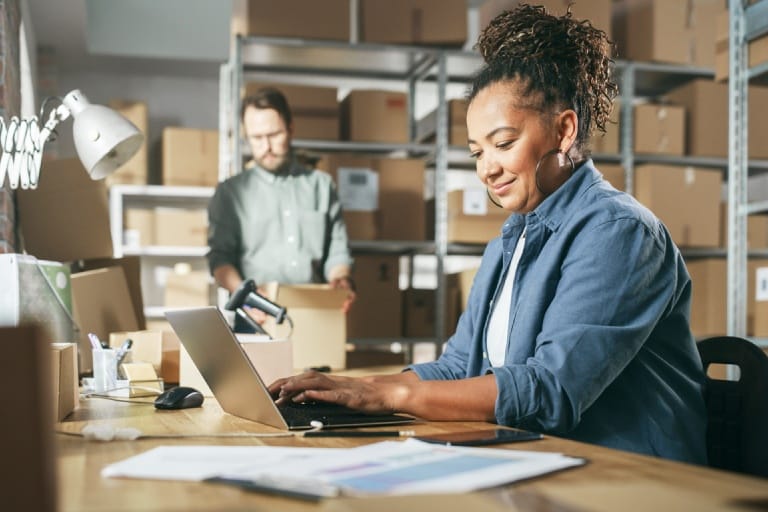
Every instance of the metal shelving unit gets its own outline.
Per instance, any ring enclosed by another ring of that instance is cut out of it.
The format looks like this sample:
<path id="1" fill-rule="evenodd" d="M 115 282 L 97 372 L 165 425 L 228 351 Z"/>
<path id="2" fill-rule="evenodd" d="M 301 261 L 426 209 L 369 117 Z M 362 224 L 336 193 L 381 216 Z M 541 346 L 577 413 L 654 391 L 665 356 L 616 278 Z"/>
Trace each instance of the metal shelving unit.
<path id="1" fill-rule="evenodd" d="M 158 207 L 197 208 L 205 208 L 213 194 L 214 189 L 210 187 L 144 185 L 113 185 L 109 190 L 110 227 L 115 257 L 137 256 L 141 259 L 142 267 L 151 268 L 150 262 L 161 264 L 168 262 L 184 261 L 203 262 L 208 249 L 204 246 L 127 246 L 123 243 L 124 220 L 123 215 L 126 208 L 153 208 Z M 148 318 L 164 318 L 164 306 L 145 306 L 144 314 Z M 142 277 L 142 289 L 146 291 L 144 277 Z M 146 295 L 143 302 L 148 303 Z"/>
<path id="2" fill-rule="evenodd" d="M 768 62 L 753 68 L 748 67 L 747 48 L 749 42 L 768 33 L 768 1 L 762 0 L 752 5 L 745 5 L 745 0 L 730 0 L 729 5 L 729 101 L 728 212 L 727 277 L 727 334 L 746 338 L 747 300 L 747 215 L 768 210 L 768 206 L 765 202 L 749 204 L 747 198 L 748 173 L 752 165 L 748 159 L 748 92 L 750 82 L 764 81 L 768 73 Z M 768 346 L 768 339 L 753 339 L 759 346 Z"/>
<path id="3" fill-rule="evenodd" d="M 239 172 L 248 149 L 241 139 L 239 116 L 241 93 L 245 79 L 295 81 L 299 79 L 312 85 L 357 88 L 398 88 L 407 94 L 410 141 L 415 140 L 416 124 L 414 109 L 417 83 L 428 83 L 435 86 L 438 103 L 436 139 L 432 144 L 409 143 L 389 144 L 334 141 L 294 140 L 294 147 L 298 149 L 327 152 L 345 152 L 384 155 L 392 157 L 421 157 L 434 166 L 435 176 L 434 182 L 436 230 L 434 242 L 378 241 L 350 241 L 353 253 L 388 253 L 404 255 L 428 254 L 436 257 L 436 330 L 434 340 L 438 353 L 447 336 L 444 330 L 445 290 L 444 259 L 448 252 L 446 237 L 447 209 L 446 174 L 449 162 L 446 93 L 446 53 L 434 48 L 369 44 L 353 44 L 325 41 L 308 42 L 298 39 L 251 37 L 240 37 L 235 41 L 230 61 L 222 66 L 220 94 L 220 131 L 222 142 L 219 174 L 222 179 Z M 374 340 L 360 340 L 362 345 Z"/>

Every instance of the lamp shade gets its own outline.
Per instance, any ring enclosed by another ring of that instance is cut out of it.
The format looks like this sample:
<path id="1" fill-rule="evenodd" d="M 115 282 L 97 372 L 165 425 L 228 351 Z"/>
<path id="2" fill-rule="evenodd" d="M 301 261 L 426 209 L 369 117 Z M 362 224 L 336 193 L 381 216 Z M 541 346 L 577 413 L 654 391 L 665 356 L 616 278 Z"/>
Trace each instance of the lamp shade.
<path id="1" fill-rule="evenodd" d="M 73 124 L 73 136 L 77 154 L 92 179 L 102 179 L 111 174 L 134 155 L 138 150 L 143 142 L 144 136 L 132 123 L 113 110 L 100 105 L 91 104 L 85 96 L 78 90 L 73 90 L 64 97 L 62 102 L 70 111 L 74 119 Z"/>

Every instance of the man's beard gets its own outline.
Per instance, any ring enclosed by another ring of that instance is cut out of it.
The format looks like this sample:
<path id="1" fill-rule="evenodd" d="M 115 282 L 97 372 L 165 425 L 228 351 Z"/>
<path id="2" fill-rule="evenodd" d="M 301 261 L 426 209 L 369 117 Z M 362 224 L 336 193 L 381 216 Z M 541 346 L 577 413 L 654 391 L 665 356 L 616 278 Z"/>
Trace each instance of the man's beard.
<path id="1" fill-rule="evenodd" d="M 286 171 L 289 169 L 291 160 L 291 152 L 290 150 L 283 155 L 279 155 L 271 154 L 272 158 L 268 165 L 264 163 L 264 157 L 256 160 L 257 165 L 263 169 L 273 173 L 281 173 Z"/>

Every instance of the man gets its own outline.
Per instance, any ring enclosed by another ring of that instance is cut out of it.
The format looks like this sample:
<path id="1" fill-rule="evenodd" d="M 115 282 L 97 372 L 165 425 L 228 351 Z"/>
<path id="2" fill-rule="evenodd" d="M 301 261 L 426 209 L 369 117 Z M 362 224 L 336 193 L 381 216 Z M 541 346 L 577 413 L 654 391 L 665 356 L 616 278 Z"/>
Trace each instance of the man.
<path id="1" fill-rule="evenodd" d="M 245 135 L 253 152 L 253 160 L 245 171 L 219 184 L 209 206 L 208 260 L 210 269 L 217 283 L 231 292 L 235 291 L 245 279 L 253 278 L 257 285 L 272 281 L 289 284 L 329 282 L 334 287 L 349 290 L 349 299 L 345 305 L 345 311 L 355 298 L 350 274 L 352 261 L 349 253 L 347 236 L 336 188 L 330 176 L 323 172 L 306 168 L 297 162 L 291 146 L 293 126 L 290 109 L 284 95 L 275 88 L 263 88 L 244 99 L 241 114 Z"/>

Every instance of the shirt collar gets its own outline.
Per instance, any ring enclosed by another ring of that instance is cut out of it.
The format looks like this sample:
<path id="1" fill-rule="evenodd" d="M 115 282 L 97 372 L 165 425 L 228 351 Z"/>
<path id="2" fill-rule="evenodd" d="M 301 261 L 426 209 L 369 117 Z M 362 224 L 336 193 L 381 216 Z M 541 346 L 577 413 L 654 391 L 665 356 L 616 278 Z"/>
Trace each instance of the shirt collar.
<path id="1" fill-rule="evenodd" d="M 505 238 L 519 232 L 528 225 L 541 222 L 554 232 L 560 225 L 569 213 L 572 204 L 594 183 L 600 181 L 601 176 L 595 167 L 592 159 L 588 159 L 575 169 L 572 176 L 559 188 L 545 199 L 536 209 L 526 214 L 512 214 L 503 227 L 502 233 Z"/>

